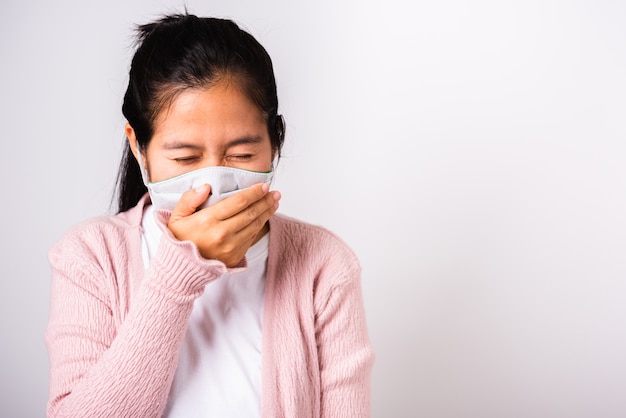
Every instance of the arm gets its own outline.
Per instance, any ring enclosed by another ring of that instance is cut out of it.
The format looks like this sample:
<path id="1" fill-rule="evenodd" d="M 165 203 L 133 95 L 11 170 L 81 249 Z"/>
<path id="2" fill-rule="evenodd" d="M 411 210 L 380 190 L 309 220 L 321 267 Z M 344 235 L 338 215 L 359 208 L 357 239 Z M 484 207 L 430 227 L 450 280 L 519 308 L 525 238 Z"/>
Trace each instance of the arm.
<path id="1" fill-rule="evenodd" d="M 226 264 L 245 268 L 244 253 L 277 207 L 278 195 L 268 193 L 268 188 L 259 185 L 229 198 L 211 207 L 196 212 L 196 208 L 207 198 L 210 188 L 186 192 L 172 213 L 158 212 L 157 220 L 164 233 L 159 248 L 141 282 L 140 287 L 128 305 L 121 306 L 119 298 L 130 286 L 129 269 L 134 257 L 140 257 L 138 248 L 127 249 L 126 238 L 106 239 L 104 231 L 93 225 L 67 238 L 51 250 L 50 255 L 53 277 L 51 288 L 51 310 L 46 339 L 50 358 L 50 396 L 48 416 L 147 417 L 160 416 L 165 406 L 170 386 L 175 372 L 179 349 L 195 299 L 201 294 L 206 284 L 228 271 Z"/>
<path id="2" fill-rule="evenodd" d="M 128 280 L 110 279 L 104 270 L 101 254 L 107 247 L 90 248 L 77 239 L 66 241 L 51 250 L 50 258 L 53 274 L 51 289 L 51 312 L 46 338 L 50 359 L 50 401 L 48 407 L 48 416 L 83 417 L 157 417 L 162 413 L 176 366 L 177 356 L 194 300 L 201 292 L 206 282 L 221 275 L 226 269 L 222 263 L 201 259 L 192 245 L 168 238 L 163 240 L 122 323 L 112 302 L 117 292 L 116 286 L 128 286 Z M 96 236 L 91 242 L 99 242 Z"/>
<path id="3" fill-rule="evenodd" d="M 345 279 L 328 291 L 320 301 L 323 305 L 317 309 L 316 330 L 321 378 L 321 417 L 370 417 L 370 378 L 374 357 L 368 338 L 360 284 L 360 269 L 355 267 L 348 274 Z"/>

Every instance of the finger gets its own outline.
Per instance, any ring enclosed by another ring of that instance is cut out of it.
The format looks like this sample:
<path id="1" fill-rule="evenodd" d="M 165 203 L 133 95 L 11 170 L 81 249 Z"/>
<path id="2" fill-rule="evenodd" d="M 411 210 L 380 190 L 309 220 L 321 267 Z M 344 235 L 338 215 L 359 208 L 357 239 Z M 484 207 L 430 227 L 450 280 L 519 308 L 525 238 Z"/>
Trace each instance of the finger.
<path id="1" fill-rule="evenodd" d="M 247 231 L 256 230 L 256 232 L 261 229 L 278 208 L 278 203 L 281 197 L 279 192 L 273 191 L 262 199 L 254 203 L 235 216 L 234 216 L 224 222 L 229 223 L 229 227 L 237 234 Z"/>
<path id="2" fill-rule="evenodd" d="M 230 218 L 239 213 L 261 199 L 266 196 L 269 190 L 269 186 L 265 183 L 260 183 L 242 190 L 235 194 L 212 206 L 213 208 L 213 216 L 219 220 L 225 220 Z"/>
<path id="3" fill-rule="evenodd" d="M 181 198 L 172 212 L 171 218 L 174 219 L 191 215 L 207 200 L 210 192 L 210 185 L 206 184 L 187 191 L 181 196 Z"/>
<path id="4" fill-rule="evenodd" d="M 271 217 L 277 210 L 277 205 L 272 205 L 262 212 L 255 218 L 246 224 L 240 229 L 236 233 L 240 240 L 247 242 L 251 245 L 254 241 L 260 231 Z"/>

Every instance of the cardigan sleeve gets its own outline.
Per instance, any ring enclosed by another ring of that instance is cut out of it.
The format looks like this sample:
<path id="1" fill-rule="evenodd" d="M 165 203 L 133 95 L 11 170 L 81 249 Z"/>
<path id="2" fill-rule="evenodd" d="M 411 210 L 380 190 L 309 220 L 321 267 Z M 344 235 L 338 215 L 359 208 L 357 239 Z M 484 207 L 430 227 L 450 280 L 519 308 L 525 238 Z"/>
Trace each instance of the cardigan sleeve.
<path id="1" fill-rule="evenodd" d="M 320 292 L 317 303 L 316 327 L 321 383 L 321 417 L 370 417 L 370 379 L 374 358 L 374 354 L 369 342 L 360 282 L 360 267 L 353 265 L 348 271 L 334 273 L 344 278 L 330 288 Z"/>
<path id="2" fill-rule="evenodd" d="M 49 258 L 52 269 L 50 315 L 46 336 L 50 362 L 50 396 L 47 411 L 49 417 L 158 417 L 162 414 L 176 367 L 178 352 L 195 298 L 201 294 L 207 282 L 218 277 L 227 270 L 223 264 L 214 260 L 198 260 L 196 248 L 190 243 L 164 238 L 125 314 L 119 314 L 119 288 L 129 285 L 128 272 L 121 266 L 129 265 L 131 256 L 140 256 L 138 252 L 128 254 L 121 240 L 111 240 L 101 231 L 91 236 L 83 231 L 82 235 L 75 234 L 67 237 L 49 251 Z"/>

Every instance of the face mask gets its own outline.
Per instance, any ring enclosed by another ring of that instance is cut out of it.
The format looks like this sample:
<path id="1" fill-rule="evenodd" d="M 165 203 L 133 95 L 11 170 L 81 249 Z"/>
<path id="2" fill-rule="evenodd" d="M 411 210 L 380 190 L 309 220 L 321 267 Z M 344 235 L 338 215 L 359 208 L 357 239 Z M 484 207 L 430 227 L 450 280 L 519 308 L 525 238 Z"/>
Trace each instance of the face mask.
<path id="1" fill-rule="evenodd" d="M 258 172 L 222 166 L 208 167 L 188 172 L 172 178 L 156 182 L 149 182 L 147 173 L 141 160 L 141 152 L 137 152 L 140 157 L 138 158 L 142 173 L 142 177 L 148 189 L 153 205 L 157 210 L 161 209 L 172 211 L 179 201 L 184 192 L 206 184 L 211 185 L 211 193 L 208 199 L 200 208 L 212 205 L 232 195 L 241 190 L 259 183 L 265 183 L 270 184 L 273 177 L 274 171 L 264 172 Z"/>

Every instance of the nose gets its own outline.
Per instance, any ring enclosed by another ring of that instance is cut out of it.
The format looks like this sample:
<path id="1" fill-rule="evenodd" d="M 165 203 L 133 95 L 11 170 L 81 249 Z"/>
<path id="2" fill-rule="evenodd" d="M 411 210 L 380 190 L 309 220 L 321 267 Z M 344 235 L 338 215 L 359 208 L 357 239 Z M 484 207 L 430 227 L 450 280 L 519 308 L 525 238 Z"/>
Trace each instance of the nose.
<path id="1" fill-rule="evenodd" d="M 203 160 L 202 164 L 203 168 L 207 167 L 222 166 L 226 166 L 225 161 L 222 155 L 215 154 L 211 154 L 211 155 L 206 156 Z"/>

